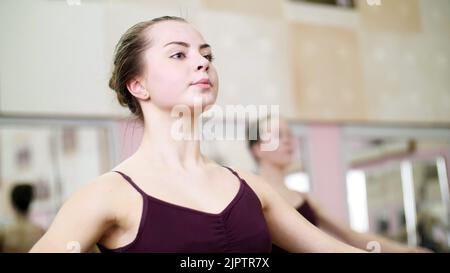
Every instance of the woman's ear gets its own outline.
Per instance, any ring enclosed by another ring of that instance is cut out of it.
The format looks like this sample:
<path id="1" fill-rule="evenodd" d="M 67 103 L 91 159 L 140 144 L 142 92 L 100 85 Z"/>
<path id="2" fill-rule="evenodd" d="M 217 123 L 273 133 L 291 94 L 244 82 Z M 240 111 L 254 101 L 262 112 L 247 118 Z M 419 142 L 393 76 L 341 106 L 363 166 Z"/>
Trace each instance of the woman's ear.
<path id="1" fill-rule="evenodd" d="M 132 95 L 137 98 L 142 100 L 146 100 L 150 99 L 150 94 L 149 92 L 142 83 L 142 82 L 139 78 L 135 77 L 127 82 L 127 88 Z"/>

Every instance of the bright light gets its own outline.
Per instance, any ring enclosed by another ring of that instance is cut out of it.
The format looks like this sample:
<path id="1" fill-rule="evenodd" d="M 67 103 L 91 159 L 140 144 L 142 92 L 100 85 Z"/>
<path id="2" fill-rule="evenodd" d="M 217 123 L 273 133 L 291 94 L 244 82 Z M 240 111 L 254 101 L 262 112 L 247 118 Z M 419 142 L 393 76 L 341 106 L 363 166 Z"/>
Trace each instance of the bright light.
<path id="1" fill-rule="evenodd" d="M 367 202 L 366 179 L 364 171 L 356 170 L 350 170 L 347 174 L 347 182 L 348 202 L 350 221 L 351 227 L 355 230 L 361 232 L 367 232 L 369 229 L 368 211 Z"/>
<path id="2" fill-rule="evenodd" d="M 288 175 L 285 178 L 285 183 L 287 187 L 293 190 L 299 191 L 302 192 L 309 192 L 310 190 L 310 184 L 308 175 L 305 173 L 300 172 L 296 172 Z"/>
<path id="3" fill-rule="evenodd" d="M 401 166 L 401 171 L 402 187 L 404 198 L 403 197 L 405 212 L 405 217 L 407 230 L 407 234 L 408 244 L 413 246 L 417 245 L 416 224 L 417 223 L 416 218 L 416 205 L 414 189 L 414 185 L 412 165 L 410 161 L 402 161 Z"/>

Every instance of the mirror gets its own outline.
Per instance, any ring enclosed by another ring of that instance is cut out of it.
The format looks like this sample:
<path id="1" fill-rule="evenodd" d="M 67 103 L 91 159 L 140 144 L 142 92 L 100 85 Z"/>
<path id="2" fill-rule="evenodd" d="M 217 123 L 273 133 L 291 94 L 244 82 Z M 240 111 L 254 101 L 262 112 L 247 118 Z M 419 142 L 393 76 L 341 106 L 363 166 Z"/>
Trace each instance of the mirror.
<path id="1" fill-rule="evenodd" d="M 34 185 L 34 200 L 30 209 L 30 217 L 43 228 L 47 228 L 65 199 L 93 178 L 106 171 L 112 167 L 109 131 L 108 125 L 104 123 L 89 122 L 68 120 L 35 122 L 34 120 L 21 119 L 12 121 L 7 119 L 1 119 L 0 125 L 0 224 L 7 224 L 12 221 L 14 216 L 10 201 L 10 191 L 14 185 L 26 183 Z"/>
<path id="2" fill-rule="evenodd" d="M 418 130 L 398 129 L 390 128 L 386 130 L 359 128 L 353 128 L 345 131 L 345 150 L 347 161 L 347 186 L 349 213 L 352 227 L 358 230 L 373 232 L 404 243 L 426 247 L 436 252 L 449 252 L 450 241 L 449 216 L 448 160 L 450 159 L 450 140 L 447 136 L 447 131 L 440 137 L 431 129 L 421 129 L 419 134 L 414 134 Z"/>

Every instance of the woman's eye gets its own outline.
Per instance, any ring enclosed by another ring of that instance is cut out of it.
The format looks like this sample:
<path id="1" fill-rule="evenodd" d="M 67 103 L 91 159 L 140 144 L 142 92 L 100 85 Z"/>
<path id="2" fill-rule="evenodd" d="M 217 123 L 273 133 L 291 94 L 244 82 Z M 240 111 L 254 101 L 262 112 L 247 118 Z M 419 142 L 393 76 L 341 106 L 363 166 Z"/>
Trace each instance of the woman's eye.
<path id="1" fill-rule="evenodd" d="M 214 56 L 212 54 L 208 54 L 203 56 L 211 62 L 214 60 Z"/>
<path id="2" fill-rule="evenodd" d="M 181 52 L 174 54 L 170 57 L 176 59 L 181 59 L 185 57 L 185 54 Z"/>

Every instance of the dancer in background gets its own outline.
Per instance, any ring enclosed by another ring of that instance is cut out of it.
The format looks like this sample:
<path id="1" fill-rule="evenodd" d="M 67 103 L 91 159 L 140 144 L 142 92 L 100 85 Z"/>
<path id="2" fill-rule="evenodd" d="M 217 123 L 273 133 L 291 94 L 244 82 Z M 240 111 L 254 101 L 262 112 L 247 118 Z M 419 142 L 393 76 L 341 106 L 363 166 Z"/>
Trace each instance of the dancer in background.
<path id="1" fill-rule="evenodd" d="M 29 219 L 29 211 L 34 198 L 34 188 L 31 184 L 25 183 L 18 183 L 13 186 L 10 197 L 12 206 L 14 210 L 14 222 L 5 226 L 4 228 L 0 229 L 0 252 L 11 253 L 19 253 L 28 252 L 31 248 L 40 238 L 44 233 L 46 231 L 34 223 Z"/>
<path id="2" fill-rule="evenodd" d="M 264 179 L 282 197 L 300 214 L 304 217 L 311 223 L 327 233 L 344 242 L 357 248 L 371 250 L 371 242 L 379 243 L 381 252 L 429 252 L 429 250 L 421 248 L 408 246 L 374 234 L 356 232 L 346 225 L 333 218 L 329 212 L 324 210 L 316 200 L 309 194 L 296 191 L 290 189 L 285 185 L 284 180 L 288 168 L 293 162 L 293 154 L 296 149 L 293 134 L 286 120 L 281 119 L 275 124 L 279 124 L 278 128 L 270 128 L 270 117 L 258 120 L 249 127 L 248 132 L 253 131 L 257 132 L 255 139 L 249 139 L 248 143 L 250 151 L 259 167 L 260 174 Z M 264 141 L 269 142 L 273 138 L 278 138 L 279 144 L 276 150 L 270 151 L 262 151 L 261 146 L 262 142 L 261 135 L 265 135 Z M 274 245 L 273 252 L 288 252 L 281 247 Z"/>

